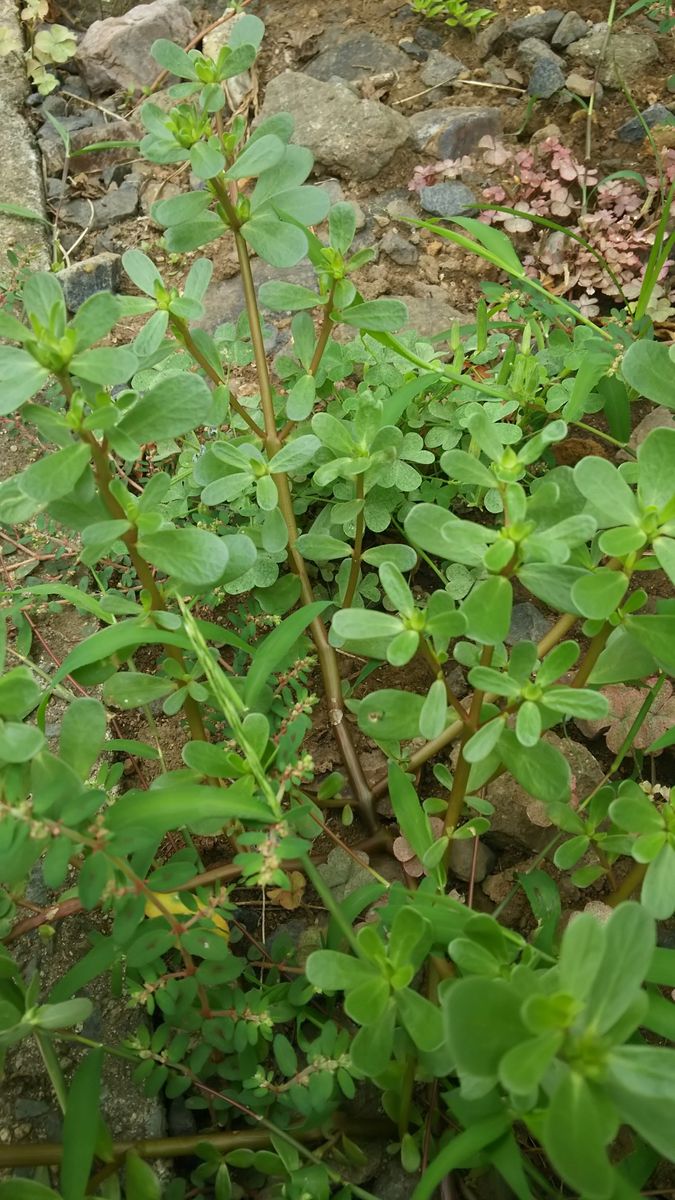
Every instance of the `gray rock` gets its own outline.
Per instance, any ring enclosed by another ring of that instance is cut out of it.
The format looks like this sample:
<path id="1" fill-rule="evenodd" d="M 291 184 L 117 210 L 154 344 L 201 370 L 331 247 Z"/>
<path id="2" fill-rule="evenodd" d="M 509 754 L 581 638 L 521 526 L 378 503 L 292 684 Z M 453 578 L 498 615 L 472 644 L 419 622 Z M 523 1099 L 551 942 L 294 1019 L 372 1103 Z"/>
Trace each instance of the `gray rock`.
<path id="1" fill-rule="evenodd" d="M 137 131 L 134 125 L 123 118 L 104 124 L 89 124 L 75 130 L 70 136 L 70 154 L 102 141 L 133 141 L 137 136 Z M 73 165 L 77 163 L 89 170 L 101 170 L 105 167 L 136 156 L 138 152 L 132 148 L 119 147 L 119 148 L 92 152 L 81 158 L 75 158 Z M 65 147 L 61 138 L 57 136 L 41 140 L 40 144 L 48 173 L 55 174 L 63 169 L 65 158 Z"/>
<path id="2" fill-rule="evenodd" d="M 509 24 L 507 33 L 510 38 L 521 41 L 532 37 L 549 41 L 566 15 L 562 10 L 552 9 L 543 12 L 531 14 L 518 18 Z"/>
<path id="3" fill-rule="evenodd" d="M 103 115 L 97 108 L 93 108 L 89 111 L 77 113 L 71 116 L 63 115 L 58 117 L 59 125 L 71 135 L 84 129 L 88 129 L 96 125 L 100 127 L 105 119 Z M 45 121 L 38 131 L 37 135 L 41 150 L 45 154 L 52 143 L 63 145 L 63 138 L 51 122 Z"/>
<path id="4" fill-rule="evenodd" d="M 499 108 L 477 108 L 451 107 L 442 109 L 438 108 L 416 113 L 410 119 L 411 138 L 416 148 L 435 153 L 442 159 L 459 157 L 472 151 L 485 135 L 498 136 L 502 130 L 502 116 Z"/>
<path id="5" fill-rule="evenodd" d="M 104 187 L 108 188 L 113 184 L 120 186 L 132 171 L 132 163 L 119 163 L 107 166 L 102 170 L 101 175 Z"/>
<path id="6" fill-rule="evenodd" d="M 29 209 L 39 217 L 45 218 L 45 206 L 40 168 L 29 128 L 22 114 L 0 98 L 0 201 Z M 30 220 L 0 212 L 0 278 L 5 279 L 8 268 L 7 253 L 10 249 L 25 254 L 33 269 L 47 269 L 49 262 L 45 232 L 46 226 L 38 220 Z"/>
<path id="7" fill-rule="evenodd" d="M 46 97 L 42 101 L 39 107 L 42 114 L 49 113 L 59 118 L 66 115 L 68 111 L 68 100 L 56 90 Z"/>
<path id="8" fill-rule="evenodd" d="M 558 55 L 553 52 L 547 43 L 538 38 L 530 37 L 521 42 L 517 51 L 517 57 L 520 64 L 526 68 L 532 70 L 538 62 L 544 60 L 554 63 L 560 67 L 564 66 L 564 60 Z"/>
<path id="9" fill-rule="evenodd" d="M 369 860 L 367 855 L 357 851 L 353 856 L 349 854 L 339 846 L 335 846 L 330 852 L 325 862 L 319 865 L 317 869 L 322 877 L 324 882 L 330 889 L 335 899 L 339 903 L 360 887 L 368 883 L 373 879 L 367 868 Z M 363 863 L 358 862 L 359 858 L 363 859 Z"/>
<path id="10" fill-rule="evenodd" d="M 633 430 L 629 442 L 629 447 L 635 452 L 650 432 L 656 428 L 668 428 L 675 429 L 675 414 L 661 405 L 651 410 L 638 424 Z"/>
<path id="11" fill-rule="evenodd" d="M 369 1181 L 368 1188 L 375 1195 L 386 1198 L 386 1200 L 411 1200 L 421 1176 L 419 1172 L 411 1174 L 403 1170 L 398 1156 L 391 1158 L 375 1178 Z"/>
<path id="12" fill-rule="evenodd" d="M 531 72 L 527 89 L 529 96 L 546 100 L 565 87 L 565 76 L 559 65 L 545 59 L 540 59 L 534 66 Z"/>
<path id="13" fill-rule="evenodd" d="M 406 37 L 399 40 L 398 46 L 404 53 L 417 62 L 425 62 L 428 58 L 429 52 L 418 44 L 412 37 Z"/>
<path id="14" fill-rule="evenodd" d="M 509 27 L 508 21 L 504 16 L 500 15 L 479 30 L 476 35 L 474 44 L 478 57 L 482 60 L 490 56 L 497 45 L 506 35 Z"/>
<path id="15" fill-rule="evenodd" d="M 477 849 L 473 838 L 464 838 L 451 841 L 449 860 L 450 869 L 455 876 L 461 880 L 469 882 L 473 876 L 476 882 L 481 882 L 487 875 L 491 869 L 495 859 L 494 853 L 479 840 Z M 475 869 L 473 869 L 474 849 L 476 854 Z"/>
<path id="16" fill-rule="evenodd" d="M 197 1125 L 194 1111 L 188 1108 L 184 1098 L 180 1095 L 169 1103 L 167 1114 L 167 1130 L 170 1136 L 176 1137 L 193 1136 L 197 1131 Z"/>
<path id="17" fill-rule="evenodd" d="M 48 201 L 54 201 L 58 203 L 65 195 L 67 188 L 67 183 L 65 186 L 61 177 L 58 178 L 48 177 L 45 182 L 46 196 Z"/>
<path id="18" fill-rule="evenodd" d="M 475 195 L 467 186 L 458 181 L 446 181 L 422 188 L 420 192 L 420 203 L 425 212 L 442 217 L 450 217 L 468 212 L 476 206 L 477 202 Z"/>
<path id="19" fill-rule="evenodd" d="M 644 109 L 640 115 L 641 119 L 634 117 L 624 122 L 617 130 L 617 136 L 621 141 L 629 143 L 641 143 L 646 136 L 644 125 L 651 129 L 654 125 L 675 124 L 675 119 L 671 110 L 661 103 L 655 103 Z"/>
<path id="20" fill-rule="evenodd" d="M 550 40 L 554 47 L 565 48 L 575 41 L 585 37 L 589 30 L 589 23 L 575 11 L 569 11 L 563 17 Z"/>
<path id="21" fill-rule="evenodd" d="M 408 311 L 408 320 L 403 329 L 415 332 L 422 338 L 428 338 L 449 329 L 456 321 L 466 322 L 466 316 L 450 305 L 446 300 L 435 295 L 423 296 L 406 295 L 394 297 L 401 300 L 406 304 Z"/>
<path id="22" fill-rule="evenodd" d="M 131 9 L 139 4 L 143 5 L 151 3 L 151 0 L 78 0 L 77 7 L 78 22 L 84 27 L 96 21 L 112 17 L 120 17 Z M 214 18 L 223 15 L 223 0 L 184 0 L 185 6 L 193 13 L 203 14 L 204 12 L 213 14 Z"/>
<path id="23" fill-rule="evenodd" d="M 444 40 L 444 35 L 441 29 L 437 25 L 427 24 L 421 24 L 416 30 L 415 35 L 415 39 L 418 45 L 429 52 L 440 48 L 443 44 Z"/>
<path id="24" fill-rule="evenodd" d="M 505 640 L 508 645 L 514 645 L 525 640 L 537 643 L 544 637 L 551 627 L 550 623 L 536 607 L 530 601 L 514 604 L 512 611 L 512 617 L 509 632 Z"/>
<path id="25" fill-rule="evenodd" d="M 436 89 L 448 85 L 467 69 L 460 60 L 437 50 L 431 50 L 426 63 L 420 74 L 421 81 L 425 85 Z"/>
<path id="26" fill-rule="evenodd" d="M 408 139 L 409 129 L 407 120 L 395 111 L 376 101 L 358 99 L 345 86 L 326 83 L 297 72 L 285 71 L 268 83 L 260 118 L 280 112 L 290 112 L 295 121 L 294 141 L 310 148 L 317 163 L 341 175 L 348 175 L 361 180 L 374 178 Z"/>
<path id="27" fill-rule="evenodd" d="M 385 205 L 385 213 L 393 220 L 401 220 L 418 217 L 418 213 L 407 198 L 394 198 Z"/>
<path id="28" fill-rule="evenodd" d="M 71 74 L 67 78 L 67 90 L 74 96 L 87 100 L 91 100 L 91 91 L 79 75 Z M 106 104 L 106 108 L 115 109 L 115 102 L 111 99 Z"/>
<path id="29" fill-rule="evenodd" d="M 377 196 L 371 197 L 363 202 L 367 216 L 386 215 L 392 220 L 399 220 L 407 218 L 419 218 L 419 212 L 411 202 L 415 198 L 415 193 L 409 190 L 401 188 L 391 188 Z"/>
<path id="30" fill-rule="evenodd" d="M 403 51 L 367 32 L 348 37 L 336 43 L 320 53 L 305 70 L 305 74 L 326 82 L 333 77 L 354 81 L 370 75 L 391 71 L 407 71 L 412 69 L 412 65 Z"/>
<path id="31" fill-rule="evenodd" d="M 184 46 L 196 33 L 190 12 L 177 0 L 154 0 L 154 3 L 137 5 L 121 16 L 94 22 L 87 30 L 79 45 L 75 61 L 87 85 L 94 94 L 126 88 L 145 88 L 160 71 L 150 52 L 152 44 L 156 39 L 167 38 Z"/>
<path id="32" fill-rule="evenodd" d="M 65 224 L 73 224 L 81 228 L 102 229 L 134 216 L 137 212 L 139 196 L 136 183 L 127 179 L 120 188 L 112 188 L 101 198 L 93 202 L 82 199 L 76 199 L 64 205 L 61 211 L 61 217 Z"/>
<path id="33" fill-rule="evenodd" d="M 596 102 L 600 103 L 604 94 L 604 90 L 599 82 L 595 85 L 594 80 L 586 78 L 577 72 L 571 72 L 567 77 L 565 81 L 567 89 L 571 92 L 584 98 L 590 98 L 595 88 L 596 98 Z"/>
<path id="34" fill-rule="evenodd" d="M 649 34 L 637 31 L 610 34 L 608 41 L 605 29 L 600 29 L 573 43 L 567 48 L 567 53 L 573 61 L 586 63 L 594 69 L 599 64 L 599 80 L 606 86 L 613 88 L 621 88 L 623 80 L 627 83 L 644 78 L 646 69 L 659 58 L 658 48 L 655 41 Z"/>
<path id="35" fill-rule="evenodd" d="M 118 292 L 121 275 L 121 256 L 110 253 L 104 253 L 83 260 L 61 271 L 58 277 L 62 285 L 68 309 L 72 314 L 93 294 L 103 291 Z"/>
<path id="36" fill-rule="evenodd" d="M 204 301 L 205 310 L 203 318 L 197 324 L 211 333 L 220 325 L 236 321 L 245 307 L 241 280 L 238 275 L 232 278 L 209 285 Z M 281 280 L 309 287 L 315 286 L 316 280 L 314 269 L 307 260 L 291 268 L 283 269 L 273 267 L 258 258 L 253 258 L 251 266 L 256 289 L 264 282 L 271 280 Z"/>
<path id="37" fill-rule="evenodd" d="M 484 69 L 486 73 L 486 78 L 493 83 L 503 85 L 508 85 L 512 82 L 503 67 L 499 59 L 494 56 L 484 62 Z"/>
<path id="38" fill-rule="evenodd" d="M 417 247 L 395 230 L 391 229 L 385 233 L 380 242 L 380 247 L 383 253 L 395 263 L 402 266 L 414 266 L 420 257 Z"/>

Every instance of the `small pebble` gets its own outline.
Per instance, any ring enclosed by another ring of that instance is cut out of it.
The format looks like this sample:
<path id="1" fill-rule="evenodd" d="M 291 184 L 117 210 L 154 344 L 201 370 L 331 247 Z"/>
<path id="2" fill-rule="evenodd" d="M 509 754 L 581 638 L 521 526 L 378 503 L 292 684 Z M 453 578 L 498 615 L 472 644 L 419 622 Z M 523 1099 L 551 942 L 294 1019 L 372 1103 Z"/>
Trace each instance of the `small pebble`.
<path id="1" fill-rule="evenodd" d="M 390 228 L 384 235 L 380 243 L 381 250 L 395 263 L 402 266 L 413 266 L 418 262 L 419 252 L 413 244 L 395 230 Z"/>
<path id="2" fill-rule="evenodd" d="M 437 50 L 430 50 L 426 64 L 420 74 L 421 82 L 428 87 L 439 88 L 450 84 L 466 69 L 464 64 L 458 59 Z"/>
<path id="3" fill-rule="evenodd" d="M 416 61 L 425 63 L 429 56 L 428 51 L 423 48 L 412 38 L 408 37 L 399 40 L 398 44 L 399 48 Z"/>
<path id="4" fill-rule="evenodd" d="M 532 13 L 511 22 L 507 31 L 508 36 L 517 40 L 523 40 L 532 37 L 548 41 L 556 31 L 566 15 L 560 10 L 556 9 L 549 10 L 537 13 Z"/>
<path id="5" fill-rule="evenodd" d="M 551 44 L 555 47 L 564 48 L 576 41 L 586 36 L 590 28 L 589 23 L 576 12 L 572 11 L 566 13 L 551 38 Z"/>
<path id="6" fill-rule="evenodd" d="M 541 99 L 548 99 L 565 86 L 565 77 L 559 65 L 546 59 L 540 59 L 534 66 L 531 72 L 527 91 L 530 96 Z"/>
<path id="7" fill-rule="evenodd" d="M 633 117 L 624 122 L 617 131 L 617 136 L 622 142 L 638 144 L 646 138 L 645 125 L 649 128 L 658 125 L 675 125 L 675 118 L 670 110 L 664 105 L 660 103 L 654 103 L 640 112 L 640 118 Z"/>
<path id="8" fill-rule="evenodd" d="M 113 253 L 102 253 L 93 257 L 85 259 L 59 272 L 59 279 L 62 285 L 67 306 L 70 312 L 76 312 L 83 303 L 93 295 L 102 291 L 118 292 L 121 276 L 121 257 Z"/>
<path id="9" fill-rule="evenodd" d="M 566 79 L 566 86 L 572 93 L 585 98 L 589 98 L 593 93 L 594 87 L 594 83 L 592 79 L 588 79 L 577 72 L 571 72 Z M 596 84 L 596 102 L 600 102 L 604 94 L 601 83 Z"/>
<path id="10" fill-rule="evenodd" d="M 476 207 L 476 198 L 470 189 L 461 182 L 449 181 L 436 184 L 422 188 L 420 192 L 420 203 L 425 212 L 442 217 L 449 217 L 467 212 Z"/>

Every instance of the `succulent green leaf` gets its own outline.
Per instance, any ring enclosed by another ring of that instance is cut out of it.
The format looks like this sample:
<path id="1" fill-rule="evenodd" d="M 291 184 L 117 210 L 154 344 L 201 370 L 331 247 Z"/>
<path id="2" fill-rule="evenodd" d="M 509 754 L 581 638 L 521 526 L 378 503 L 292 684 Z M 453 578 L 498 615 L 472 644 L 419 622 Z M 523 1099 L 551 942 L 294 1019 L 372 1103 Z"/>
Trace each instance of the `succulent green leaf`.
<path id="1" fill-rule="evenodd" d="M 300 285 L 282 281 L 271 281 L 261 284 L 258 294 L 260 303 L 264 307 L 276 312 L 291 312 L 314 308 L 322 303 L 322 298 L 310 289 Z"/>
<path id="2" fill-rule="evenodd" d="M 316 456 L 321 444 L 318 438 L 312 434 L 306 434 L 289 441 L 274 455 L 269 464 L 271 474 L 277 474 L 300 471 L 308 465 Z"/>
<path id="3" fill-rule="evenodd" d="M 44 505 L 71 492 L 82 474 L 90 458 L 89 447 L 80 443 L 74 443 L 42 458 L 29 466 L 20 476 L 20 486 L 23 493 Z"/>
<path id="4" fill-rule="evenodd" d="M 665 428 L 658 428 L 651 431 L 638 448 L 638 494 L 643 505 L 647 508 L 654 508 L 659 512 L 672 501 L 675 491 L 675 429 Z M 675 382 L 675 363 L 671 362 L 671 378 Z M 675 397 L 671 406 L 675 407 Z"/>
<path id="5" fill-rule="evenodd" d="M 612 616 L 627 590 L 629 579 L 623 572 L 600 566 L 595 572 L 588 572 L 572 586 L 572 596 L 575 606 L 585 617 L 593 619 L 603 619 Z"/>
<path id="6" fill-rule="evenodd" d="M 212 395 L 204 380 L 196 375 L 183 372 L 176 374 L 163 376 L 159 382 L 136 401 L 134 405 L 126 411 L 118 427 L 124 433 L 139 444 L 173 438 L 195 430 L 209 421 L 212 410 Z"/>
<path id="7" fill-rule="evenodd" d="M 675 369 L 673 362 L 669 355 L 669 346 L 664 343 L 642 339 L 633 343 L 624 354 L 622 365 L 622 371 L 625 381 L 641 396 L 667 408 L 675 408 L 675 385 L 674 381 Z"/>
<path id="8" fill-rule="evenodd" d="M 8 415 L 18 408 L 44 386 L 49 378 L 49 371 L 36 362 L 27 351 L 14 346 L 1 346 L 0 351 L 0 415 Z"/>
<path id="9" fill-rule="evenodd" d="M 307 253 L 307 239 L 305 233 L 298 227 L 281 221 L 273 213 L 265 211 L 253 217 L 242 226 L 242 234 L 249 245 L 263 260 L 276 267 L 282 268 L 295 266 Z"/>
<path id="10" fill-rule="evenodd" d="M 625 619 L 625 629 L 641 646 L 649 652 L 660 666 L 671 675 L 675 675 L 675 614 L 633 615 Z"/>
<path id="11" fill-rule="evenodd" d="M 510 627 L 513 594 L 511 582 L 503 576 L 493 576 L 475 585 L 467 598 L 462 603 L 461 610 L 466 620 L 466 633 L 469 638 L 484 645 L 495 645 L 505 640 Z"/>
<path id="12" fill-rule="evenodd" d="M 566 1183 L 589 1200 L 609 1200 L 614 1190 L 614 1173 L 604 1148 L 612 1136 L 599 1112 L 598 1097 L 582 1074 L 566 1069 L 551 1098 L 546 1114 L 542 1137 L 545 1148 L 555 1168 Z"/>
<path id="13" fill-rule="evenodd" d="M 408 318 L 408 312 L 404 303 L 400 301 L 391 299 L 379 299 L 355 304 L 339 313 L 336 319 L 344 323 L 365 331 L 371 330 L 378 332 L 396 331 L 404 325 Z"/>
<path id="14" fill-rule="evenodd" d="M 131 790 L 118 798 L 105 814 L 105 826 L 117 838 L 132 834 L 150 841 L 164 835 L 168 830 L 185 827 L 203 833 L 217 833 L 231 820 L 268 822 L 274 817 L 263 801 L 252 795 L 253 779 L 247 775 L 226 788 L 188 783 L 169 785 L 145 791 Z"/>
<path id="15" fill-rule="evenodd" d="M 177 45 L 167 39 L 162 38 L 154 41 L 151 47 L 151 54 L 158 64 L 170 73 L 180 78 L 196 81 L 197 77 L 194 63 L 189 54 Z"/>
<path id="16" fill-rule="evenodd" d="M 607 460 L 597 457 L 587 457 L 578 462 L 574 470 L 574 482 L 579 490 L 605 518 L 608 525 L 636 525 L 640 518 L 639 509 L 634 494 L 617 468 Z"/>
<path id="17" fill-rule="evenodd" d="M 179 580 L 189 588 L 201 589 L 216 585 L 227 570 L 229 556 L 226 540 L 202 529 L 188 527 L 179 529 L 166 529 L 140 535 L 138 543 L 139 552 L 153 565 L 168 576 Z"/>
<path id="18" fill-rule="evenodd" d="M 275 167 L 285 153 L 285 144 L 273 134 L 267 134 L 248 144 L 238 156 L 235 162 L 225 173 L 225 179 L 236 180 L 259 176 L 262 172 Z"/>
<path id="19" fill-rule="evenodd" d="M 351 202 L 338 202 L 331 207 L 329 215 L 329 234 L 331 247 L 344 257 L 354 240 L 356 229 L 356 210 Z"/>
<path id="20" fill-rule="evenodd" d="M 121 709 L 129 709 L 142 706 L 163 698 L 174 690 L 174 684 L 169 678 L 144 674 L 134 671 L 117 672 L 103 683 L 103 695 L 105 702 Z"/>

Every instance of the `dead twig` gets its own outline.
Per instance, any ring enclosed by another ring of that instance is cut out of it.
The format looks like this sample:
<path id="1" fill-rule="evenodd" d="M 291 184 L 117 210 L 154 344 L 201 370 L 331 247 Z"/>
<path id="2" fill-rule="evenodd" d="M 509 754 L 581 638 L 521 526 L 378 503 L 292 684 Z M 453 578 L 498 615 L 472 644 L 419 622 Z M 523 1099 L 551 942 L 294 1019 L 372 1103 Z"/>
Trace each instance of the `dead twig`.
<path id="1" fill-rule="evenodd" d="M 427 88 L 421 91 L 401 99 L 392 102 L 392 106 L 402 105 L 421 97 L 441 87 L 450 85 L 457 86 L 462 86 L 466 85 L 508 91 L 520 94 L 525 94 L 526 89 L 512 85 L 505 85 L 471 79 L 453 78 L 447 80 Z"/>

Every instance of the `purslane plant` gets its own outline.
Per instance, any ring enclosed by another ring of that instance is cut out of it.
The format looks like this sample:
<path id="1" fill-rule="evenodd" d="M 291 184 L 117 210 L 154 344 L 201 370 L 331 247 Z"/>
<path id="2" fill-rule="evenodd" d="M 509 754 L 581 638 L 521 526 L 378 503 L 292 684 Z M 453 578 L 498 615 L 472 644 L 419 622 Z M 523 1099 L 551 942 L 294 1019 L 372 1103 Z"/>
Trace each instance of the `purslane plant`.
<path id="1" fill-rule="evenodd" d="M 485 832 L 492 809 L 481 790 L 506 771 L 568 832 L 573 818 L 570 765 L 546 734 L 570 716 L 597 720 L 608 708 L 599 686 L 675 674 L 675 610 L 668 599 L 651 608 L 641 582 L 662 571 L 675 583 L 675 431 L 656 428 L 622 467 L 588 456 L 572 467 L 552 467 L 551 451 L 585 415 L 609 409 L 629 440 L 631 398 L 638 393 L 671 405 L 672 357 L 662 344 L 620 341 L 566 304 L 536 291 L 503 233 L 463 219 L 454 237 L 506 266 L 517 285 L 540 300 L 548 332 L 530 318 L 490 373 L 477 369 L 489 335 L 479 317 L 474 356 L 452 332 L 449 352 L 397 331 L 407 316 L 400 301 L 363 299 L 356 273 L 372 251 L 354 249 L 355 212 L 310 183 L 311 154 L 292 143 L 292 121 L 281 113 L 248 132 L 238 117 L 225 126 L 222 81 L 252 65 L 262 35 L 262 23 L 247 15 L 215 62 L 162 41 L 154 46 L 159 64 L 179 78 L 172 112 L 145 105 L 143 151 L 153 162 L 188 162 L 204 186 L 154 206 L 168 249 L 179 254 L 231 237 L 237 247 L 246 311 L 238 326 L 208 334 L 199 326 L 212 263 L 197 259 L 180 288 L 168 287 L 148 256 L 129 250 L 123 264 L 140 296 L 94 295 L 69 319 L 57 278 L 36 273 L 22 289 L 22 315 L 0 314 L 0 408 L 20 415 L 52 450 L 0 487 L 0 521 L 14 525 L 43 515 L 81 539 L 81 563 L 97 588 L 28 580 L 13 601 L 59 596 L 97 617 L 103 627 L 75 647 L 46 679 L 10 641 L 0 687 L 0 875 L 8 891 L 3 927 L 14 937 L 12 899 L 39 858 L 46 885 L 59 893 L 58 915 L 104 907 L 113 927 L 45 998 L 24 987 L 10 959 L 2 971 L 2 1043 L 32 1036 L 57 1042 L 84 1013 L 59 1006 L 122 956 L 130 994 L 157 1022 L 125 1049 L 150 1091 L 183 1094 L 223 1125 L 235 1110 L 301 1134 L 337 1121 L 363 1076 L 379 1082 L 409 1170 L 420 1162 L 426 1128 L 413 1102 L 414 1082 L 448 1077 L 448 1112 L 467 1132 L 448 1142 L 428 1129 L 445 1173 L 483 1153 L 527 1197 L 511 1124 L 524 1120 L 564 1182 L 597 1199 L 629 1196 L 604 1154 L 621 1118 L 666 1156 L 661 1116 L 642 1107 L 641 1071 L 653 1072 L 666 1115 L 675 1101 L 665 1081 L 671 1053 L 628 1044 L 645 1018 L 644 979 L 669 982 L 670 958 L 653 968 L 653 923 L 638 905 L 622 906 L 605 933 L 585 919 L 561 943 L 534 950 L 507 929 L 446 897 L 452 841 Z M 338 906 L 309 853 L 335 789 L 374 825 L 373 797 L 389 790 L 398 825 L 426 875 L 415 894 L 379 878 Z M 300 964 L 291 945 L 275 950 L 247 938 L 230 895 L 234 882 L 292 890 L 291 869 L 302 870 L 332 915 L 324 948 Z M 346 779 L 318 781 L 301 743 L 310 696 L 289 694 L 292 712 L 280 715 L 278 697 L 306 658 L 311 634 Z M 149 787 L 139 764 L 159 756 L 151 738 L 108 737 L 109 710 L 142 710 L 150 726 L 157 703 L 187 724 L 181 769 L 160 769 Z M 395 686 L 360 693 L 340 679 L 344 654 L 400 669 L 419 657 L 430 677 L 425 695 Z M 670 855 L 669 813 L 647 813 L 609 807 L 628 854 Z M 559 615 L 542 641 L 508 644 L 515 585 Z M 251 593 L 250 609 L 275 616 L 273 630 L 256 639 L 221 619 L 222 596 Z M 255 289 L 250 252 L 283 269 L 308 256 L 317 274 L 314 288 L 277 280 Z M 605 966 L 629 930 L 642 947 L 611 1002 L 602 994 Z M 269 364 L 259 308 L 292 314 L 290 344 Z M 453 768 L 438 762 L 435 775 L 446 795 L 419 802 L 408 773 L 455 749 Z M 389 770 L 369 785 L 356 749 L 353 722 L 389 759 Z M 302 1196 L 302 1167 L 275 1143 L 280 1196 Z M 492 1046 L 470 1020 L 503 998 L 510 1022 Z M 147 322 L 127 346 L 99 345 L 125 316 L 147 314 Z M 205 870 L 193 835 L 221 835 L 228 861 Z M 131 572 L 132 588 L 97 587 L 102 557 Z M 67 702 L 57 744 L 47 736 L 46 713 L 53 695 Z M 236 395 L 235 368 L 254 362 L 258 393 Z M 468 670 L 469 699 L 456 696 L 446 674 L 452 660 Z M 315 990 L 346 993 L 344 1011 L 327 1011 Z M 139 787 L 122 786 L 122 753 L 136 762 Z M 656 917 L 666 901 L 651 879 L 645 900 Z M 335 1179 L 322 1168 L 311 1195 L 328 1194 Z M 339 323 L 357 332 L 347 345 L 331 336 Z M 167 854 L 165 836 L 178 830 L 186 845 Z M 93 1128 L 83 1185 L 100 1148 Z M 563 1148 L 557 1118 L 566 1105 L 571 1113 Z M 82 1094 L 97 1094 L 95 1057 Z M 151 470 L 141 464 L 148 443 L 158 448 Z M 73 688 L 101 687 L 100 697 L 73 696 Z M 365 1030 L 349 1040 L 344 1016 Z M 420 971 L 427 975 L 428 999 L 415 986 Z M 593 820 L 593 796 L 576 799 Z M 584 1138 L 588 1109 L 601 1113 Z"/>

